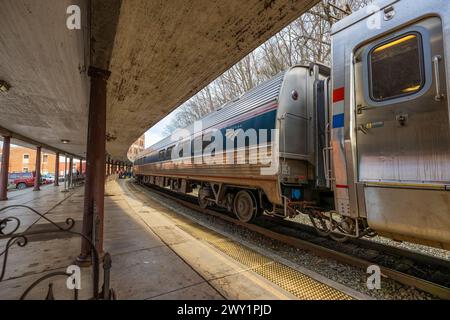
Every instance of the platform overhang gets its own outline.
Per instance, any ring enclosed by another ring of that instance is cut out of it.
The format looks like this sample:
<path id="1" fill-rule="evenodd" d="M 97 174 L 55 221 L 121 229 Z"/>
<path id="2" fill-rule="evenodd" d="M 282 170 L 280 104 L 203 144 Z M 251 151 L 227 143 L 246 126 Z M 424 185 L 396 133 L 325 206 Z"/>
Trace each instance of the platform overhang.
<path id="1" fill-rule="evenodd" d="M 191 1 L 177 0 L 163 1 L 129 0 L 3 0 L 0 13 L 0 78 L 12 84 L 8 94 L 0 94 L 0 129 L 53 148 L 81 156 L 86 153 L 86 145 L 89 85 L 87 69 L 90 65 L 111 71 L 111 77 L 108 83 L 107 106 L 107 152 L 114 159 L 127 161 L 126 154 L 129 147 L 140 135 L 230 67 L 297 17 L 316 4 L 319 0 L 201 0 Z M 80 6 L 82 15 L 82 30 L 70 30 L 66 28 L 67 7 L 74 4 Z M 62 144 L 63 139 L 71 140 L 69 144 Z"/>

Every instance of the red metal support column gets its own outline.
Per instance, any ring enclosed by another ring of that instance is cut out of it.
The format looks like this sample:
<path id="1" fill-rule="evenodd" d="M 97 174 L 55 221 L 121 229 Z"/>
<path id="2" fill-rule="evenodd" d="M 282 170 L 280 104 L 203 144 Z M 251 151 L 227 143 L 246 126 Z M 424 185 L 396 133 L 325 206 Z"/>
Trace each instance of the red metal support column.
<path id="1" fill-rule="evenodd" d="M 68 177 L 68 187 L 70 188 L 72 187 L 73 179 L 73 157 L 71 156 L 69 160 L 69 164 Z"/>
<path id="2" fill-rule="evenodd" d="M 37 146 L 36 151 L 36 157 L 35 174 L 34 187 L 33 191 L 40 191 L 40 187 L 41 169 L 41 151 L 42 147 L 41 146 Z"/>
<path id="3" fill-rule="evenodd" d="M 104 209 L 105 171 L 106 135 L 106 96 L 107 80 L 111 72 L 96 68 L 90 67 L 88 73 L 91 79 L 87 145 L 85 195 L 83 222 L 83 228 L 82 233 L 94 241 L 101 256 L 103 255 L 103 231 Z M 85 265 L 90 263 L 90 248 L 88 242 L 83 239 L 81 248 L 81 252 L 77 260 L 81 264 Z M 94 226 L 94 209 L 97 218 Z"/>
<path id="4" fill-rule="evenodd" d="M 8 180 L 9 167 L 10 153 L 10 140 L 11 140 L 10 136 L 4 136 L 3 139 L 3 146 L 2 151 L 0 179 L 0 201 L 4 201 L 8 200 L 7 196 Z"/>
<path id="5" fill-rule="evenodd" d="M 59 186 L 59 174 L 60 156 L 60 152 L 56 153 L 55 166 L 55 174 L 54 172 L 55 179 L 54 184 L 55 186 Z"/>
<path id="6" fill-rule="evenodd" d="M 64 157 L 64 189 L 67 190 L 67 186 L 68 176 L 67 171 L 68 165 L 67 158 L 67 154 L 65 154 Z"/>

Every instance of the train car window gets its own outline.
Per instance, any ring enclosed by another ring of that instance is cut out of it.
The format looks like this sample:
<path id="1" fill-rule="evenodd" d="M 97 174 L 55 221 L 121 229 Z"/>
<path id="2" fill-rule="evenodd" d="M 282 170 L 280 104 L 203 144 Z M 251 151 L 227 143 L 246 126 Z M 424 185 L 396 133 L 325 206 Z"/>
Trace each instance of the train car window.
<path id="1" fill-rule="evenodd" d="M 168 148 L 166 152 L 167 158 L 169 160 L 173 159 L 172 158 L 172 151 L 174 147 L 175 146 L 172 146 Z"/>
<path id="2" fill-rule="evenodd" d="M 383 101 L 416 93 L 422 89 L 425 83 L 425 78 L 422 41 L 421 37 L 419 33 L 409 33 L 374 47 L 369 53 L 369 65 L 370 97 L 375 101 Z"/>
<path id="3" fill-rule="evenodd" d="M 160 152 L 159 150 L 159 159 L 160 161 L 165 159 L 165 150 L 161 150 Z"/>
<path id="4" fill-rule="evenodd" d="M 212 138 L 210 133 L 207 133 L 203 135 L 202 147 L 202 151 L 204 151 L 207 146 L 212 143 Z"/>

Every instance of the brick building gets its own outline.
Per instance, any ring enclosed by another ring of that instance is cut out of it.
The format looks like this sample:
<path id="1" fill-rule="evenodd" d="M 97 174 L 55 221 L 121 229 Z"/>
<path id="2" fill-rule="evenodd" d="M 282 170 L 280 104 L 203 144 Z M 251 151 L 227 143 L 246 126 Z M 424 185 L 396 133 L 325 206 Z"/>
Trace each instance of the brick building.
<path id="1" fill-rule="evenodd" d="M 35 172 L 36 154 L 36 150 L 29 148 L 15 145 L 11 145 L 9 166 L 8 173 L 27 172 Z M 47 152 L 43 148 L 41 155 L 41 174 L 54 174 L 56 157 L 54 153 Z M 142 135 L 130 148 L 128 152 L 128 159 L 133 160 L 139 152 L 143 151 L 145 147 L 145 135 Z M 60 156 L 59 175 L 64 176 L 65 164 L 65 156 Z M 73 172 L 80 171 L 80 161 L 74 159 Z M 85 174 L 86 162 L 83 160 L 83 167 L 81 172 Z M 0 142 L 0 165 L 1 163 L 2 145 Z M 69 159 L 66 160 L 69 166 Z"/>
<path id="2" fill-rule="evenodd" d="M 145 149 L 145 134 L 138 139 L 138 140 L 134 142 L 128 151 L 127 156 L 129 160 L 134 161 L 134 160 L 139 153 Z"/>
<path id="3" fill-rule="evenodd" d="M 10 154 L 9 168 L 8 173 L 19 172 L 35 172 L 36 155 L 36 151 L 37 150 L 19 146 L 11 145 Z M 48 153 L 43 150 L 41 156 L 41 174 L 48 174 L 46 173 L 54 174 L 56 155 L 53 153 Z M 60 176 L 64 175 L 65 164 L 64 161 L 64 157 L 61 156 L 59 170 L 60 168 Z M 81 170 L 79 161 L 74 160 L 74 164 L 73 168 L 74 172 Z M 83 162 L 83 173 L 85 170 L 85 162 Z M 0 146 L 0 156 L 2 152 L 2 148 Z M 1 155 L 0 157 L 0 164 L 1 162 Z M 67 161 L 69 164 L 69 159 Z"/>

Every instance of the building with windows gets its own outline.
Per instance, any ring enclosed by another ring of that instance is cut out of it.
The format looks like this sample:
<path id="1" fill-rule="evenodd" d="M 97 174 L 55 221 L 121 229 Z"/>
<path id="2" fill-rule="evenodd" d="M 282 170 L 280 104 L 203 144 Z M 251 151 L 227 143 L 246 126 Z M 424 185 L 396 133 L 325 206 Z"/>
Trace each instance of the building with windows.
<path id="1" fill-rule="evenodd" d="M 134 161 L 135 157 L 142 151 L 145 149 L 145 134 L 144 134 L 135 142 L 132 145 L 128 151 L 127 156 L 129 160 Z"/>
<path id="2" fill-rule="evenodd" d="M 34 172 L 36 168 L 35 169 L 36 159 L 36 151 L 37 150 L 19 146 L 11 145 L 10 154 L 9 168 L 8 173 L 27 172 Z M 46 153 L 44 149 L 42 152 L 41 165 L 41 174 L 54 174 L 55 169 L 56 155 L 53 153 Z M 64 161 L 64 157 L 61 157 L 59 166 L 60 172 L 59 171 L 60 176 L 64 175 L 65 165 Z M 75 172 L 80 169 L 80 165 L 78 161 L 74 161 L 73 167 L 73 171 Z M 0 146 L 0 164 L 1 162 L 1 157 L 2 149 Z M 83 173 L 85 168 L 85 163 L 83 163 Z M 70 159 L 67 159 L 68 164 Z"/>

